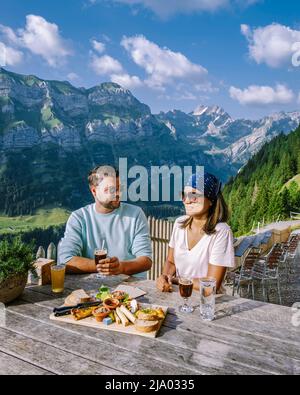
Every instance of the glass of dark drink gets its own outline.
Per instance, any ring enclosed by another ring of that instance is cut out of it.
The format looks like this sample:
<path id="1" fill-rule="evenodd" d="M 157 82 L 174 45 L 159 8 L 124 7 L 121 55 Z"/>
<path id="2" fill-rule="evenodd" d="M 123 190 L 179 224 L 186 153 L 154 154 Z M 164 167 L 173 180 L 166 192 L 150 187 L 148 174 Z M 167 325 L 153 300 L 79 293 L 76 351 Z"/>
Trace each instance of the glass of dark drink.
<path id="1" fill-rule="evenodd" d="M 102 247 L 100 248 L 95 249 L 94 253 L 95 259 L 95 264 L 96 266 L 99 265 L 100 261 L 107 258 L 108 252 L 107 253 L 107 248 L 105 247 L 105 243 L 102 243 Z M 97 272 L 96 278 L 102 279 L 106 277 L 104 274 L 98 273 Z"/>
<path id="2" fill-rule="evenodd" d="M 192 294 L 193 290 L 193 280 L 189 278 L 179 277 L 179 292 L 184 301 L 184 305 L 180 306 L 179 311 L 185 313 L 191 313 L 194 311 L 193 307 L 189 305 L 188 301 Z"/>

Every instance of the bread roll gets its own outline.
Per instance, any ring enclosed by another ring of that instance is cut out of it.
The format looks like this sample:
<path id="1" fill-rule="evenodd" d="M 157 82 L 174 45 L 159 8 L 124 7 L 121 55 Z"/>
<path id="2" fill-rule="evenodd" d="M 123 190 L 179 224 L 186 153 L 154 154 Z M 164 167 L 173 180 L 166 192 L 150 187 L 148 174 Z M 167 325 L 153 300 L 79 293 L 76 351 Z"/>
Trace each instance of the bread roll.
<path id="1" fill-rule="evenodd" d="M 138 331 L 146 333 L 152 332 L 158 330 L 159 326 L 159 321 L 147 321 L 139 319 L 138 318 L 135 322 L 135 327 Z"/>

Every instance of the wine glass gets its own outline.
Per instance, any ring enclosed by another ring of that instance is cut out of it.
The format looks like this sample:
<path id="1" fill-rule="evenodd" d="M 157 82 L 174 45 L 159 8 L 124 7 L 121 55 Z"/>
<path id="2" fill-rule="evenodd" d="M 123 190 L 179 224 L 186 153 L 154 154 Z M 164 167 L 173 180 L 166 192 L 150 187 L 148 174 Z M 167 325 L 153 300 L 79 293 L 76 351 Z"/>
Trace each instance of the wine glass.
<path id="1" fill-rule="evenodd" d="M 194 309 L 193 307 L 189 305 L 188 301 L 192 294 L 193 290 L 193 279 L 189 277 L 185 276 L 181 276 L 177 275 L 178 276 L 179 286 L 179 292 L 184 301 L 183 305 L 179 306 L 179 311 L 183 313 L 191 313 L 195 310 Z"/>

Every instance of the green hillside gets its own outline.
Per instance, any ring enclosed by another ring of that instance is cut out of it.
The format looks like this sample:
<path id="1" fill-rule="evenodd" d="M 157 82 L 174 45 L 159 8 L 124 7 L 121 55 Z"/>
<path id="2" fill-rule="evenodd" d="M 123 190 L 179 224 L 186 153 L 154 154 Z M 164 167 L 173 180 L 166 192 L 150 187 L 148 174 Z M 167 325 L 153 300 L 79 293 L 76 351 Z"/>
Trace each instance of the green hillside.
<path id="1" fill-rule="evenodd" d="M 295 176 L 285 184 L 283 188 L 285 187 L 289 189 L 293 186 L 294 182 L 300 189 L 300 174 L 298 174 Z"/>
<path id="2" fill-rule="evenodd" d="M 263 147 L 248 163 L 235 178 L 232 178 L 224 188 L 224 195 L 229 204 L 232 213 L 231 220 L 231 225 L 236 235 L 241 235 L 250 231 L 254 222 L 272 222 L 278 219 L 288 219 L 291 211 L 300 211 L 300 191 L 299 184 L 300 162 L 300 127 L 296 131 L 287 136 L 282 134 Z"/>
<path id="3" fill-rule="evenodd" d="M 62 208 L 44 208 L 38 210 L 32 215 L 28 215 L 13 217 L 9 217 L 4 215 L 0 215 L 0 234 L 8 234 L 22 232 L 26 232 L 33 229 L 40 228 L 46 228 L 52 226 L 56 226 L 60 225 L 65 224 L 70 214 L 69 211 Z"/>

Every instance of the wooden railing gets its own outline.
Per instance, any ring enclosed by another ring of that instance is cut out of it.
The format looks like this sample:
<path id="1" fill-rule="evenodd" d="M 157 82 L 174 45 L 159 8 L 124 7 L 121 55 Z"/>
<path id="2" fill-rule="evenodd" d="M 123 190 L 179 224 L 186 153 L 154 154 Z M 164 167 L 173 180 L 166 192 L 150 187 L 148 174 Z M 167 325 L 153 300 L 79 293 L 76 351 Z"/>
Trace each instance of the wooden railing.
<path id="1" fill-rule="evenodd" d="M 300 220 L 300 213 L 298 212 L 290 212 L 290 215 L 291 219 L 298 220 Z"/>
<path id="2" fill-rule="evenodd" d="M 168 244 L 171 237 L 172 232 L 174 224 L 170 221 L 166 220 L 157 219 L 153 217 L 148 217 L 148 222 L 151 240 L 152 249 L 153 255 L 153 265 L 151 270 L 147 272 L 147 279 L 151 280 L 155 280 L 162 272 L 164 263 L 165 263 L 168 251 Z M 46 252 L 43 246 L 39 247 L 35 258 L 45 258 L 50 259 L 57 260 L 57 247 L 52 241 L 48 247 Z"/>
<path id="3" fill-rule="evenodd" d="M 154 217 L 148 217 L 148 222 L 150 233 L 152 247 L 153 257 L 153 263 L 152 268 L 147 274 L 147 278 L 150 280 L 155 280 L 162 272 L 163 266 L 166 260 L 168 251 L 168 245 L 173 229 L 174 223 L 166 220 L 155 219 Z"/>

